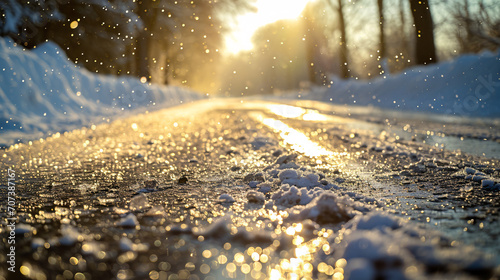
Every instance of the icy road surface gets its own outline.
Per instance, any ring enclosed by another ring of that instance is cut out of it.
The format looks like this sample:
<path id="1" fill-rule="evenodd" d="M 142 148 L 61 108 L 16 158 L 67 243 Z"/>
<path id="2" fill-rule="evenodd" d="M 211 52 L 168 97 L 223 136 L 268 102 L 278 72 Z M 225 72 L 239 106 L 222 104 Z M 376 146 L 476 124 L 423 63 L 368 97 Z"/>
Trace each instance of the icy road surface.
<path id="1" fill-rule="evenodd" d="M 500 131 L 498 122 L 378 111 L 374 109 L 338 107 L 312 102 L 294 102 L 287 105 L 260 101 L 217 100 L 199 102 L 71 132 L 1 150 L 1 230 L 0 279 L 257 279 L 489 279 L 499 277 Z M 15 273 L 9 271 L 8 257 L 11 216 L 8 212 L 8 196 L 15 197 Z M 16 194 L 8 194 L 8 167 L 15 176 Z"/>

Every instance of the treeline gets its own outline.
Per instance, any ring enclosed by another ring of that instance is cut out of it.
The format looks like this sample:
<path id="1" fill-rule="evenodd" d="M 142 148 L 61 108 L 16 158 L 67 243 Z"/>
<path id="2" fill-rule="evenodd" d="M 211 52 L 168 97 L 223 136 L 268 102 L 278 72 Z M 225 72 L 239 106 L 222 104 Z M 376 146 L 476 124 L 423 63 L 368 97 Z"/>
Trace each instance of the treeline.
<path id="1" fill-rule="evenodd" d="M 226 94 L 259 94 L 307 88 L 313 85 L 331 85 L 332 75 L 345 79 L 366 79 L 399 72 L 413 65 L 426 65 L 464 53 L 475 53 L 485 50 L 496 51 L 500 46 L 500 4 L 493 0 L 325 0 L 320 0 L 309 3 L 299 20 L 289 20 L 277 22 L 260 29 L 253 39 L 256 48 L 249 53 L 232 58 L 224 71 L 222 92 Z"/>
<path id="2" fill-rule="evenodd" d="M 223 22 L 232 16 L 222 19 L 223 15 L 236 15 L 251 8 L 250 4 L 243 0 L 50 0 L 2 0 L 0 4 L 0 36 L 10 36 L 20 45 L 31 48 L 48 40 L 54 41 L 63 48 L 70 59 L 92 71 L 107 74 L 124 74 L 143 77 L 153 82 L 166 84 L 173 83 L 206 88 L 214 85 L 220 60 L 220 51 L 223 47 L 222 33 L 228 28 Z"/>
<path id="3" fill-rule="evenodd" d="M 229 31 L 237 15 L 252 10 L 253 0 L 2 0 L 0 4 L 0 36 L 10 36 L 20 45 L 31 48 L 50 39 L 62 47 L 70 59 L 92 71 L 107 74 L 137 76 L 156 83 L 185 85 L 204 92 L 239 95 L 291 90 L 317 85 L 330 85 L 332 75 L 345 79 L 365 79 L 398 72 L 415 64 L 429 64 L 458 54 L 498 49 L 500 45 L 500 5 L 497 0 L 318 0 L 309 3 L 299 19 L 279 21 L 261 28 L 254 36 L 254 50 L 229 57 L 223 54 L 225 32 Z"/>

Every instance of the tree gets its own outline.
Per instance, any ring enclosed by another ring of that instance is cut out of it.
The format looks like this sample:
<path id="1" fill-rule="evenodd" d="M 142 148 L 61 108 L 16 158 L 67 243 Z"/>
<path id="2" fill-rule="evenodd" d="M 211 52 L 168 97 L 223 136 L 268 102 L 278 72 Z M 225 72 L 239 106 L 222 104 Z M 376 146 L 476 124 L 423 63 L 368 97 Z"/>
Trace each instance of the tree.
<path id="1" fill-rule="evenodd" d="M 340 60 L 341 78 L 349 78 L 348 57 L 347 40 L 347 36 L 345 20 L 343 8 L 343 0 L 336 0 L 336 5 L 333 1 L 335 0 L 327 0 L 328 4 L 330 5 L 333 10 L 337 12 L 338 20 L 338 28 L 341 34 L 339 40 L 340 56 Z"/>
<path id="2" fill-rule="evenodd" d="M 214 87 L 214 82 L 219 56 L 219 51 L 223 46 L 222 34 L 225 30 L 221 15 L 225 12 L 227 19 L 251 8 L 250 4 L 244 0 L 223 0 L 215 1 L 193 0 L 180 0 L 176 1 L 160 0 L 155 1 L 145 0 L 139 0 L 134 11 L 138 14 L 144 25 L 138 36 L 134 41 L 132 50 L 136 58 L 134 62 L 134 74 L 140 77 L 146 77 L 154 82 L 165 83 L 173 82 L 197 88 L 198 90 L 207 91 L 207 86 Z"/>
<path id="3" fill-rule="evenodd" d="M 30 48 L 49 40 L 56 42 L 66 53 L 69 58 L 78 63 L 82 64 L 91 71 L 98 71 L 106 73 L 117 72 L 129 38 L 133 37 L 141 23 L 131 11 L 132 0 L 40 0 L 36 1 L 14 0 L 9 0 L 0 3 L 1 16 L 0 35 L 12 37 L 16 42 Z"/>
<path id="4" fill-rule="evenodd" d="M 275 91 L 291 90 L 299 87 L 300 82 L 308 79 L 306 67 L 308 60 L 307 56 L 308 40 L 302 41 L 303 35 L 295 31 L 300 29 L 302 23 L 295 21 L 280 20 L 265 26 L 259 29 L 254 36 L 253 41 L 257 51 L 254 54 L 259 74 L 262 73 L 262 80 L 266 82 L 262 86 L 268 90 Z"/>
<path id="5" fill-rule="evenodd" d="M 5 0 L 0 2 L 0 36 L 9 36 L 17 43 L 29 48 L 31 48 L 37 44 L 44 41 L 43 32 L 49 21 L 57 20 L 61 20 L 65 17 L 58 11 L 58 4 L 57 0 L 26 1 L 21 0 Z"/>
<path id="6" fill-rule="evenodd" d="M 318 46 L 315 44 L 314 27 L 314 17 L 311 9 L 313 8 L 311 4 L 308 4 L 303 12 L 303 25 L 306 43 L 306 61 L 308 69 L 309 82 L 312 84 L 316 84 L 316 80 L 317 72 L 315 69 L 315 48 Z"/>
<path id="7" fill-rule="evenodd" d="M 500 47 L 500 6 L 492 2 L 487 3 L 483 0 L 471 2 L 467 0 L 456 1 L 451 13 L 453 18 L 455 30 L 453 30 L 454 36 L 458 43 L 461 53 L 478 52 L 484 49 L 488 49 L 494 51 Z"/>
<path id="8" fill-rule="evenodd" d="M 409 0 L 415 28 L 416 54 L 416 63 L 423 65 L 437 62 L 436 50 L 434 40 L 434 29 L 433 22 L 428 0 Z"/>
<path id="9" fill-rule="evenodd" d="M 84 66 L 91 71 L 116 74 L 126 70 L 126 58 L 125 60 L 126 47 L 136 35 L 143 24 L 136 14 L 132 12 L 134 3 L 130 0 L 117 0 L 113 1 L 103 0 L 58 0 L 58 11 L 65 16 L 63 20 L 49 22 L 45 31 L 45 37 L 57 43 L 64 50 L 70 59 Z"/>
<path id="10" fill-rule="evenodd" d="M 384 61 L 386 58 L 386 46 L 384 30 L 385 26 L 385 21 L 383 11 L 384 13 L 384 1 L 382 0 L 377 0 L 378 13 L 379 21 L 379 54 L 378 56 L 380 72 L 381 73 L 382 73 L 389 70 L 388 69 L 384 69 Z"/>

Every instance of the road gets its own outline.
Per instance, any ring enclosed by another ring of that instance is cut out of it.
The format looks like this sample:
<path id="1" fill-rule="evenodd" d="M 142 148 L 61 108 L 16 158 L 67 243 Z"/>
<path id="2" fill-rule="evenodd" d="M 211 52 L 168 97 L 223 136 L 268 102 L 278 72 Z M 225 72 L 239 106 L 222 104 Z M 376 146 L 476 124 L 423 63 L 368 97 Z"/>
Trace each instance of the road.
<path id="1" fill-rule="evenodd" d="M 0 279 L 226 279 L 340 279 L 362 275 L 382 279 L 457 278 L 486 279 L 499 276 L 499 201 L 500 155 L 500 126 L 498 122 L 381 111 L 371 108 L 336 106 L 304 101 L 281 104 L 275 101 L 220 99 L 199 102 L 131 117 L 113 122 L 55 135 L 0 151 L 2 170 L 1 205 L 3 252 L 9 251 L 8 243 L 9 227 L 7 169 L 11 168 L 15 174 L 16 225 L 15 274 L 7 270 L 8 253 L 1 253 Z M 371 220 L 377 224 L 366 228 Z M 492 179 L 482 184 L 480 179 Z"/>

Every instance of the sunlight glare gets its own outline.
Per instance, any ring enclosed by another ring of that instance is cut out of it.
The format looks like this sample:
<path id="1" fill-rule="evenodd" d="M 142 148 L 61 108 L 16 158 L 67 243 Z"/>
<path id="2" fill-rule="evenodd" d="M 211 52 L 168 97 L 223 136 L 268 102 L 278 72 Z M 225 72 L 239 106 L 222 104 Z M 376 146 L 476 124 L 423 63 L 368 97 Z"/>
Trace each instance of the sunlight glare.
<path id="1" fill-rule="evenodd" d="M 298 107 L 287 105 L 278 104 L 268 105 L 268 109 L 274 114 L 286 118 L 300 118 L 305 121 L 326 121 L 333 118 L 328 118 L 327 115 L 322 114 L 315 110 L 309 109 L 305 109 Z"/>
<path id="2" fill-rule="evenodd" d="M 278 120 L 270 118 L 264 118 L 262 121 L 263 124 L 280 132 L 280 136 L 283 138 L 285 146 L 287 144 L 291 145 L 291 148 L 310 157 L 316 157 L 325 155 L 328 156 L 332 156 L 333 152 L 327 150 L 316 143 L 312 141 L 304 134 L 290 127 L 284 123 Z"/>
<path id="3" fill-rule="evenodd" d="M 277 115 L 281 116 L 285 118 L 297 118 L 303 115 L 307 112 L 305 109 L 298 107 L 286 105 L 278 104 L 277 105 L 273 104 L 268 106 L 269 110 L 273 113 Z"/>
<path id="4" fill-rule="evenodd" d="M 235 28 L 226 37 L 226 48 L 229 53 L 236 54 L 243 51 L 247 51 L 253 49 L 252 37 L 259 28 L 282 19 L 295 19 L 299 17 L 306 5 L 311 0 L 256 0 L 255 5 L 257 12 L 250 12 L 242 15 L 237 18 L 237 22 Z"/>

